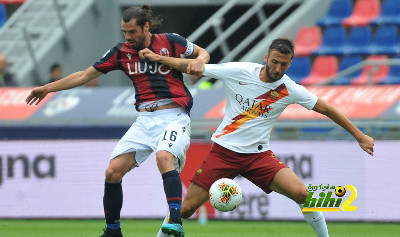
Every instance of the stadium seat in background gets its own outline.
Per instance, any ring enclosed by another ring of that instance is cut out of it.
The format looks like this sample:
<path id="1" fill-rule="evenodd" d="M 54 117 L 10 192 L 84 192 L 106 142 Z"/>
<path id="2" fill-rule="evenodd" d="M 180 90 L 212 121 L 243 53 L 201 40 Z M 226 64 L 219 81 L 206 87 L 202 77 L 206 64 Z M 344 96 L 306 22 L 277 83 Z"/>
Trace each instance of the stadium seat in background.
<path id="1" fill-rule="evenodd" d="M 384 64 L 376 66 L 371 65 L 367 65 L 363 68 L 361 73 L 359 77 L 354 78 L 351 82 L 352 85 L 365 85 L 369 84 L 369 77 L 371 74 L 372 78 L 372 84 L 378 84 L 386 78 L 389 74 L 389 68 L 391 68 L 387 65 Z M 389 58 L 385 55 L 372 55 L 367 57 L 367 60 L 386 60 Z"/>
<path id="2" fill-rule="evenodd" d="M 342 55 L 343 50 L 341 49 L 346 40 L 346 29 L 343 27 L 339 25 L 335 26 L 331 26 L 326 28 L 323 34 L 322 43 L 320 47 L 315 51 L 311 54 L 314 55 Z"/>
<path id="3" fill-rule="evenodd" d="M 375 20 L 371 21 L 370 25 L 390 25 L 388 24 L 400 25 L 400 0 L 384 0 L 382 5 L 382 9 L 380 15 Z"/>
<path id="4" fill-rule="evenodd" d="M 365 26 L 369 25 L 371 21 L 375 20 L 380 14 L 381 9 L 380 0 L 356 0 L 352 13 L 349 17 L 348 17 L 344 19 L 343 18 L 342 25 L 347 27 L 358 26 Z"/>
<path id="5" fill-rule="evenodd" d="M 313 26 L 311 27 L 302 27 L 297 34 L 294 41 L 295 45 L 295 55 L 298 56 L 308 56 L 318 48 L 320 47 L 321 43 L 321 31 L 319 27 Z"/>
<path id="6" fill-rule="evenodd" d="M 397 42 L 395 48 L 396 54 L 400 55 L 400 32 L 398 35 Z"/>
<path id="7" fill-rule="evenodd" d="M 306 77 L 309 76 L 311 69 L 312 62 L 310 57 L 297 57 L 297 56 L 293 58 L 291 66 L 289 68 L 286 73 L 291 79 L 297 83 L 299 83 L 301 79 Z"/>
<path id="8" fill-rule="evenodd" d="M 7 13 L 6 8 L 4 4 L 0 3 L 0 27 L 5 24 L 5 23 L 7 20 Z"/>
<path id="9" fill-rule="evenodd" d="M 361 56 L 355 55 L 351 55 L 349 56 L 343 56 L 340 61 L 339 66 L 339 72 L 340 72 L 348 68 L 361 62 L 362 60 Z M 338 78 L 331 82 L 331 84 L 336 85 L 350 85 L 351 80 L 357 77 L 361 74 L 361 70 L 358 70 L 354 72 L 342 77 Z"/>
<path id="10" fill-rule="evenodd" d="M 395 55 L 396 53 L 396 45 L 398 37 L 398 27 L 394 25 L 383 25 L 378 27 L 375 33 L 371 43 L 369 47 L 366 49 L 368 50 L 370 54 L 379 55 Z"/>
<path id="11" fill-rule="evenodd" d="M 368 46 L 370 46 L 372 39 L 372 32 L 371 27 L 367 26 L 365 27 L 352 27 L 348 36 L 345 43 L 341 49 L 342 50 L 344 55 L 369 55 Z"/>
<path id="12" fill-rule="evenodd" d="M 340 25 L 343 19 L 349 17 L 351 14 L 353 9 L 353 5 L 352 0 L 333 0 L 329 8 L 327 15 L 323 18 L 317 22 L 317 25 L 323 27 L 335 25 Z"/>
<path id="13" fill-rule="evenodd" d="M 389 70 L 389 75 L 380 82 L 378 83 L 381 84 L 400 84 L 400 65 L 391 65 Z M 400 56 L 398 56 L 394 58 L 392 59 L 399 59 L 400 61 Z"/>
<path id="14" fill-rule="evenodd" d="M 308 77 L 304 78 L 300 81 L 300 84 L 305 85 L 312 85 L 321 83 L 325 82 L 333 76 L 338 72 L 338 60 L 336 56 L 317 56 L 314 61 L 311 70 L 310 74 Z"/>

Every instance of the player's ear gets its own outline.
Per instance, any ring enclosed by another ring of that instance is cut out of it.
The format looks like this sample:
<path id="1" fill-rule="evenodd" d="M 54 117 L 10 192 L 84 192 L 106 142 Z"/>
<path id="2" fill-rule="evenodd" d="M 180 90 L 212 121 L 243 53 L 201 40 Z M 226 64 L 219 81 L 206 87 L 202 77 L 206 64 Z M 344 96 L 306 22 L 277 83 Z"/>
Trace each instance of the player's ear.
<path id="1" fill-rule="evenodd" d="M 150 23 L 146 21 L 143 28 L 145 33 L 149 31 L 150 27 Z"/>
<path id="2" fill-rule="evenodd" d="M 264 60 L 266 64 L 268 60 L 268 54 L 265 54 Z"/>

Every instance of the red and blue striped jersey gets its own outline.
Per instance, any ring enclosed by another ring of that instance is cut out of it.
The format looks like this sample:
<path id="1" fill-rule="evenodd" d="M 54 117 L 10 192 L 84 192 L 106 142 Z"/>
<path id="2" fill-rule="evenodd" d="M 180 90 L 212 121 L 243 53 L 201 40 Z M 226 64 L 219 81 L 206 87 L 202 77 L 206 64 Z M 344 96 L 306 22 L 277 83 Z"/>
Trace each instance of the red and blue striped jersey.
<path id="1" fill-rule="evenodd" d="M 93 65 L 95 69 L 103 73 L 115 70 L 122 70 L 131 80 L 135 89 L 135 105 L 137 110 L 139 104 L 144 102 L 155 101 L 162 99 L 170 99 L 177 103 L 189 112 L 193 104 L 193 99 L 187 87 L 184 85 L 182 73 L 169 67 L 157 62 L 152 62 L 147 59 L 139 59 L 138 50 L 132 49 L 126 41 L 125 43 L 120 43 L 105 53 L 101 59 Z M 153 34 L 151 40 L 150 46 L 148 48 L 157 54 L 172 57 L 191 56 L 194 51 L 194 44 L 190 42 L 185 38 L 180 35 L 169 33 L 163 34 Z"/>

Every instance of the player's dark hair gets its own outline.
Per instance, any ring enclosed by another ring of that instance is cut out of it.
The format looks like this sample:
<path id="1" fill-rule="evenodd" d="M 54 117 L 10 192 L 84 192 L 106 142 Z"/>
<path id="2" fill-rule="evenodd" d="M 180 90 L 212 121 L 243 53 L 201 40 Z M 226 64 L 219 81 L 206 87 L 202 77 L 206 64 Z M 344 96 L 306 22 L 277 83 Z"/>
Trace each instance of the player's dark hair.
<path id="1" fill-rule="evenodd" d="M 60 68 L 61 68 L 61 65 L 60 64 L 56 62 L 57 63 L 54 63 L 50 66 L 49 71 L 50 73 L 54 71 L 55 69 Z"/>
<path id="2" fill-rule="evenodd" d="M 155 15 L 153 11 L 150 9 L 150 5 L 146 4 L 145 4 L 140 7 L 141 6 L 134 6 L 129 8 L 124 11 L 122 16 L 122 20 L 127 23 L 133 19 L 136 19 L 136 23 L 137 25 L 142 27 L 142 29 L 146 22 L 149 22 L 151 30 L 157 28 L 162 24 L 163 20 L 160 16 Z"/>
<path id="3" fill-rule="evenodd" d="M 294 49 L 295 47 L 293 41 L 290 40 L 286 38 L 276 38 L 278 39 L 274 39 L 269 47 L 268 52 L 269 55 L 272 50 L 276 50 L 281 53 L 287 55 L 287 54 L 291 54 L 293 59 L 294 53 Z"/>

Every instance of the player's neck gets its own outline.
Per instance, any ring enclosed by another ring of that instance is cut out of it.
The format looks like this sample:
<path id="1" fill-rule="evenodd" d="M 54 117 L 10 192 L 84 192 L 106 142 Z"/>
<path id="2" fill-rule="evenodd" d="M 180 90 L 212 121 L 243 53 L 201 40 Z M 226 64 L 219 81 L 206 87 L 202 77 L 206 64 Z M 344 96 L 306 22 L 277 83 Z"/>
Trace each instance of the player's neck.
<path id="1" fill-rule="evenodd" d="M 267 75 L 266 70 L 266 65 L 265 65 L 261 68 L 260 72 L 260 76 L 259 77 L 262 82 L 270 82 Z"/>
<path id="2" fill-rule="evenodd" d="M 148 48 L 150 46 L 152 38 L 152 35 L 149 31 L 146 36 L 145 46 L 144 44 L 145 48 Z"/>

